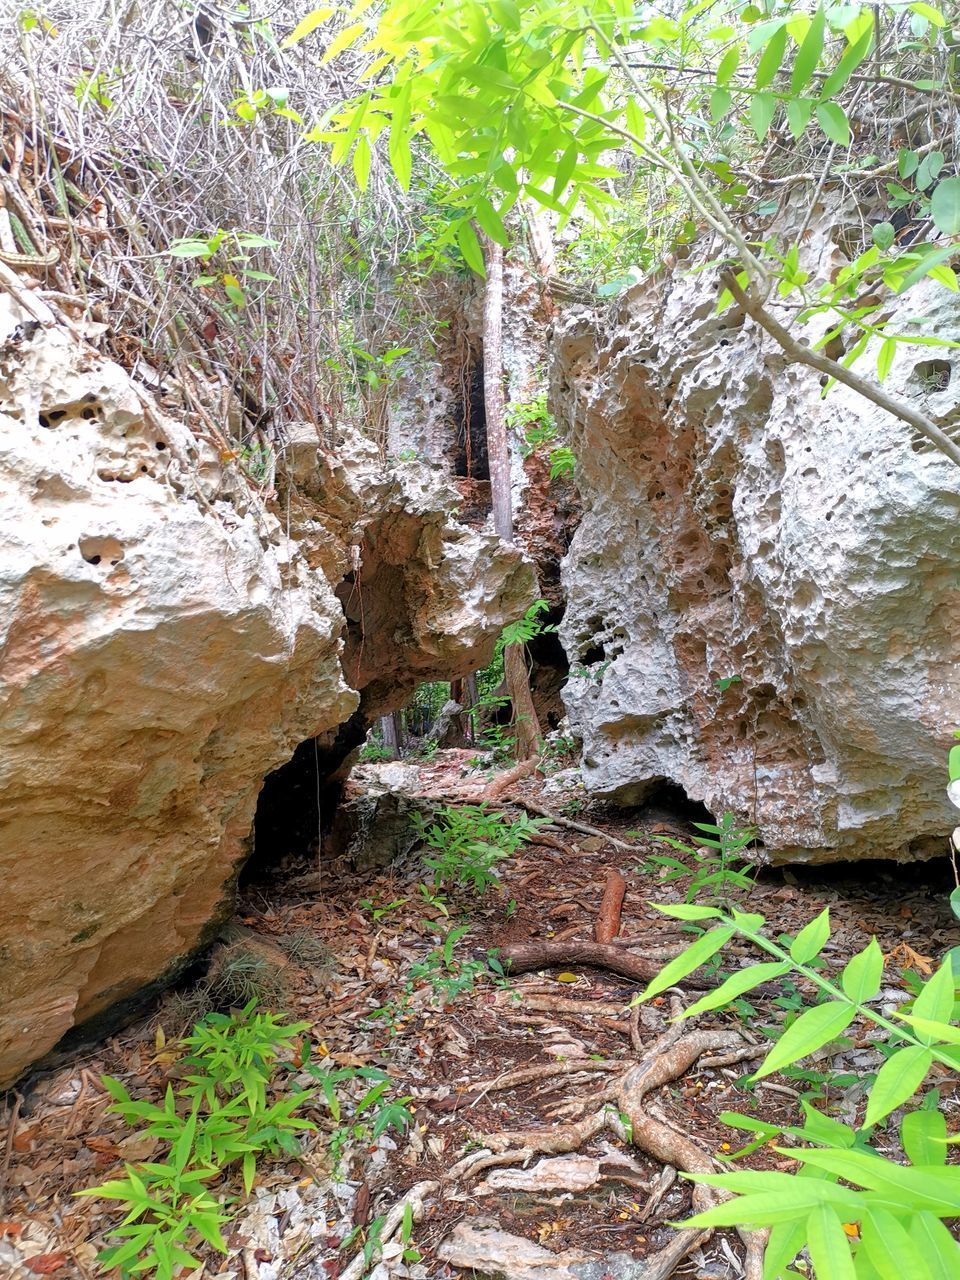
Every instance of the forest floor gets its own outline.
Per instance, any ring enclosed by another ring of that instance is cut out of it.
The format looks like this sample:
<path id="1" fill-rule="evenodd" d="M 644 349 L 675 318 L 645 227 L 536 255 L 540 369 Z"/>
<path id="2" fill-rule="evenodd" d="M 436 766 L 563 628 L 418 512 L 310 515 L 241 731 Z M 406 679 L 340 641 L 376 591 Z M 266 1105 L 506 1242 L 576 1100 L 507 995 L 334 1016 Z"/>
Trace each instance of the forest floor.
<path id="1" fill-rule="evenodd" d="M 491 1275 L 530 1280 L 643 1280 L 670 1275 L 736 1279 L 755 1266 L 736 1232 L 720 1232 L 672 1256 L 677 1223 L 690 1213 L 692 1184 L 676 1174 L 686 1159 L 724 1158 L 745 1139 L 719 1118 L 732 1109 L 778 1126 L 801 1123 L 801 1094 L 823 1113 L 856 1122 L 880 1057 L 859 1032 L 828 1047 L 797 1071 L 748 1082 L 768 1043 L 763 1029 L 780 1027 L 813 994 L 782 979 L 749 996 L 749 1005 L 704 1015 L 674 1030 L 669 1018 L 699 995 L 693 982 L 631 1009 L 640 982 L 574 961 L 504 978 L 487 961 L 515 945 L 590 941 L 610 871 L 620 871 L 627 885 L 616 948 L 658 966 L 692 940 L 679 922 L 657 913 L 650 902 L 681 901 L 688 881 L 667 882 L 650 856 L 666 851 L 656 835 L 691 836 L 689 823 L 663 812 L 620 813 L 542 793 L 542 779 L 527 778 L 512 793 L 553 810 L 561 820 L 499 867 L 503 887 L 478 896 L 435 890 L 418 856 L 372 871 L 295 859 L 245 890 L 235 924 L 246 951 L 273 959 L 275 1006 L 310 1026 L 313 1062 L 339 1073 L 340 1120 L 319 1099 L 305 1111 L 317 1125 L 298 1158 L 259 1165 L 251 1199 L 242 1200 L 227 1234 L 229 1254 L 205 1253 L 200 1275 L 246 1280 L 344 1280 Z M 158 1146 L 111 1114 L 101 1075 L 119 1077 L 134 1096 L 160 1101 L 178 1060 L 174 1043 L 202 1010 L 203 985 L 169 994 L 146 1019 L 29 1082 L 0 1132 L 0 1274 L 18 1279 L 91 1280 L 117 1214 L 109 1201 L 75 1198 L 74 1192 L 118 1175 L 122 1161 L 150 1160 Z M 875 934 L 887 958 L 881 999 L 896 1004 L 960 936 L 946 898 L 952 885 L 943 865 L 763 869 L 737 899 L 768 918 L 773 934 L 793 933 L 829 905 L 833 932 L 823 956 L 834 972 Z M 449 752 L 420 767 L 425 792 L 455 791 L 463 755 Z M 960 1127 L 956 1077 L 932 1078 L 952 1131 Z M 796 1163 L 766 1144 L 744 1159 L 746 1167 L 796 1169 Z M 370 1070 L 386 1073 L 386 1086 L 368 1106 L 356 1109 L 371 1088 Z M 875 1145 L 896 1159 L 896 1117 Z"/>

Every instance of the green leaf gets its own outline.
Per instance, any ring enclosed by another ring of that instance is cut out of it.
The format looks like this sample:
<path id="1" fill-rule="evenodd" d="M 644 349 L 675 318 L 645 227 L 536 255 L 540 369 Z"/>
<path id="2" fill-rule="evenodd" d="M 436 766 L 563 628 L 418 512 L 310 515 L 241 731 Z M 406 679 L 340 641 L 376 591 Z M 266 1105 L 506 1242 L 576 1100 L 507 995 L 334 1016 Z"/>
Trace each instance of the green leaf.
<path id="1" fill-rule="evenodd" d="M 926 18 L 931 24 L 939 28 L 943 28 L 946 24 L 946 20 L 943 14 L 932 5 L 921 0 L 918 0 L 910 5 L 910 11 L 914 13 Z"/>
<path id="2" fill-rule="evenodd" d="M 817 1169 L 877 1193 L 886 1200 L 954 1218 L 960 1195 L 960 1169 L 956 1166 L 920 1167 L 904 1166 L 865 1151 L 798 1148 L 776 1148 L 781 1152 Z"/>
<path id="3" fill-rule="evenodd" d="M 336 10 L 332 7 L 324 7 L 313 10 L 300 20 L 293 30 L 282 42 L 281 48 L 290 48 L 308 35 L 329 18 Z"/>
<path id="4" fill-rule="evenodd" d="M 934 1215 L 928 1212 L 913 1213 L 907 1223 L 907 1229 L 915 1249 L 926 1261 L 934 1280 L 954 1280 L 960 1272 L 960 1246 L 943 1223 Z"/>
<path id="5" fill-rule="evenodd" d="M 732 926 L 724 926 L 712 930 L 701 937 L 682 953 L 667 964 L 649 984 L 641 996 L 641 1000 L 645 1000 L 674 985 L 703 964 L 719 951 L 733 935 L 735 931 Z"/>
<path id="6" fill-rule="evenodd" d="M 750 1191 L 685 1220 L 684 1227 L 727 1226 L 766 1226 L 778 1223 L 804 1221 L 812 1210 L 826 1202 L 849 1210 L 851 1218 L 857 1218 L 862 1211 L 862 1200 L 858 1193 L 825 1180 L 759 1172 L 756 1176 L 765 1181 L 754 1185 L 769 1186 L 770 1190 Z M 747 1175 L 695 1175 L 690 1180 L 733 1189 Z"/>
<path id="7" fill-rule="evenodd" d="M 772 122 L 776 110 L 777 100 L 773 93 L 761 92 L 753 95 L 751 99 L 748 114 L 749 121 L 756 135 L 758 142 L 762 141 L 766 135 Z"/>
<path id="8" fill-rule="evenodd" d="M 960 743 L 950 748 L 948 755 L 948 776 L 950 781 L 955 781 L 960 779 Z"/>
<path id="9" fill-rule="evenodd" d="M 929 1045 L 940 1043 L 950 1045 L 960 1045 L 960 1027 L 940 1021 L 918 1017 L 912 1014 L 898 1013 L 894 1016 L 907 1023 L 914 1029 L 917 1036 L 924 1044 Z"/>
<path id="10" fill-rule="evenodd" d="M 826 136 L 834 143 L 843 146 L 849 145 L 851 136 L 848 122 L 844 109 L 834 102 L 820 102 L 816 108 L 817 119 Z"/>
<path id="11" fill-rule="evenodd" d="M 883 954 L 876 938 L 872 937 L 866 948 L 854 956 L 845 967 L 841 976 L 841 983 L 844 993 L 853 1001 L 861 1003 L 874 997 L 880 989 L 883 969 Z"/>
<path id="12" fill-rule="evenodd" d="M 174 1167 L 179 1174 L 185 1169 L 192 1151 L 197 1122 L 197 1111 L 194 1107 L 185 1123 L 182 1132 L 174 1145 L 171 1153 Z"/>
<path id="13" fill-rule="evenodd" d="M 207 241 L 185 239 L 173 242 L 167 249 L 168 256 L 190 258 L 211 256 L 211 250 Z"/>
<path id="14" fill-rule="evenodd" d="M 760 90 L 765 88 L 772 82 L 780 68 L 787 40 L 787 32 L 785 24 L 773 32 L 765 50 L 758 63 L 755 81 L 755 89 Z"/>
<path id="15" fill-rule="evenodd" d="M 366 25 L 363 20 L 352 24 L 340 32 L 331 42 L 324 53 L 321 63 L 323 65 L 331 61 L 341 52 L 354 42 L 365 30 Z"/>
<path id="16" fill-rule="evenodd" d="M 903 294 L 920 280 L 930 273 L 936 266 L 956 256 L 958 251 L 956 245 L 951 244 L 934 251 L 923 254 L 919 262 L 910 270 L 906 276 L 896 282 L 893 287 L 898 294 Z"/>
<path id="17" fill-rule="evenodd" d="M 576 146 L 572 145 L 566 148 L 557 163 L 552 193 L 555 198 L 559 198 L 568 185 L 577 165 L 578 157 L 578 150 Z"/>
<path id="18" fill-rule="evenodd" d="M 869 1095 L 865 1121 L 867 1127 L 874 1125 L 912 1096 L 919 1089 L 933 1060 L 932 1051 L 924 1046 L 909 1046 L 898 1051 L 882 1065 Z"/>
<path id="19" fill-rule="evenodd" d="M 791 92 L 798 95 L 808 84 L 819 61 L 823 50 L 825 23 L 825 16 L 823 8 L 819 6 L 809 26 L 796 55 L 791 80 Z"/>
<path id="20" fill-rule="evenodd" d="M 752 964 L 728 977 L 716 990 L 704 996 L 684 1012 L 683 1017 L 689 1017 L 710 1010 L 720 1008 L 754 987 L 783 975 L 792 968 L 788 961 Z"/>
<path id="21" fill-rule="evenodd" d="M 369 140 L 366 134 L 362 133 L 358 138 L 353 152 L 352 161 L 353 171 L 358 187 L 362 192 L 366 192 L 371 165 L 372 155 Z"/>
<path id="22" fill-rule="evenodd" d="M 499 214 L 485 197 L 478 197 L 474 209 L 474 214 L 477 222 L 485 233 L 494 241 L 506 247 L 510 245 L 510 237 Z"/>
<path id="23" fill-rule="evenodd" d="M 951 962 L 946 962 L 941 964 L 937 971 L 925 984 L 913 1004 L 911 1012 L 914 1017 L 945 1023 L 951 1021 L 955 999 L 955 984 Z"/>
<path id="24" fill-rule="evenodd" d="M 867 28 L 844 53 L 833 72 L 828 76 L 821 89 L 822 99 L 833 98 L 844 86 L 850 77 L 868 54 L 873 44 L 874 31 L 872 21 Z"/>
<path id="25" fill-rule="evenodd" d="M 901 1143 L 908 1158 L 913 1165 L 936 1165 L 945 1163 L 947 1129 L 946 1120 L 942 1112 L 938 1111 L 919 1109 L 905 1114 L 900 1129 Z"/>
<path id="26" fill-rule="evenodd" d="M 920 157 L 916 151 L 908 149 L 900 149 L 898 153 L 897 165 L 899 177 L 903 180 L 905 180 L 914 174 L 918 169 Z"/>
<path id="27" fill-rule="evenodd" d="M 942 151 L 934 151 L 927 154 L 919 165 L 915 181 L 917 188 L 921 191 L 926 190 L 937 177 L 944 164 L 945 157 Z"/>
<path id="28" fill-rule="evenodd" d="M 877 1207 L 866 1212 L 861 1224 L 862 1248 L 873 1265 L 884 1280 L 931 1280 L 931 1272 L 923 1258 L 916 1252 L 904 1227 L 892 1213 L 885 1209 Z"/>
<path id="29" fill-rule="evenodd" d="M 891 369 L 897 351 L 897 343 L 895 338 L 889 337 L 883 340 L 877 357 L 877 373 L 878 381 L 882 384 Z"/>
<path id="30" fill-rule="evenodd" d="M 856 1280 L 856 1272 L 848 1240 L 840 1217 L 832 1206 L 823 1204 L 813 1210 L 807 1220 L 807 1245 L 816 1275 L 835 1280 Z"/>
<path id="31" fill-rule="evenodd" d="M 890 248 L 894 241 L 896 232 L 893 224 L 886 222 L 881 222 L 873 225 L 871 234 L 873 243 L 878 248 L 884 251 Z"/>
<path id="32" fill-rule="evenodd" d="M 716 125 L 728 112 L 732 104 L 733 98 L 730 91 L 719 86 L 711 93 L 709 107 L 711 122 Z"/>
<path id="33" fill-rule="evenodd" d="M 485 270 L 483 254 L 475 231 L 469 220 L 465 218 L 458 226 L 456 236 L 458 245 L 465 261 L 469 267 L 479 275 L 485 278 Z"/>
<path id="34" fill-rule="evenodd" d="M 831 1001 L 806 1010 L 783 1034 L 754 1075 L 753 1079 L 761 1079 L 785 1066 L 794 1064 L 839 1036 L 857 1014 L 856 1008 L 846 1001 Z"/>
<path id="35" fill-rule="evenodd" d="M 674 918 L 686 921 L 698 921 L 722 916 L 722 912 L 719 908 L 704 907 L 693 904 L 659 904 L 650 902 L 650 905 L 660 912 Z"/>
<path id="36" fill-rule="evenodd" d="M 829 908 L 825 908 L 816 918 L 808 923 L 796 936 L 789 948 L 791 958 L 798 964 L 806 964 L 817 956 L 830 937 Z"/>
<path id="37" fill-rule="evenodd" d="M 939 183 L 933 192 L 931 199 L 930 212 L 934 222 L 940 231 L 947 235 L 955 235 L 960 233 L 960 177 L 950 177 Z"/>
<path id="38" fill-rule="evenodd" d="M 790 98 L 786 104 L 787 120 L 792 134 L 795 139 L 800 137 L 806 129 L 811 117 L 815 103 L 812 98 Z"/>
<path id="39" fill-rule="evenodd" d="M 797 1221 L 779 1223 L 772 1227 L 764 1254 L 764 1263 L 763 1280 L 777 1280 L 805 1245 L 807 1240 L 806 1223 L 801 1219 Z"/>
<path id="40" fill-rule="evenodd" d="M 718 87 L 726 86 L 739 66 L 740 60 L 740 47 L 735 45 L 726 52 L 718 65 L 716 78 Z"/>
<path id="41" fill-rule="evenodd" d="M 409 190 L 412 170 L 412 160 L 410 142 L 410 107 L 413 84 L 412 79 L 407 79 L 397 94 L 391 121 L 388 148 L 388 155 L 392 169 L 403 191 Z"/>

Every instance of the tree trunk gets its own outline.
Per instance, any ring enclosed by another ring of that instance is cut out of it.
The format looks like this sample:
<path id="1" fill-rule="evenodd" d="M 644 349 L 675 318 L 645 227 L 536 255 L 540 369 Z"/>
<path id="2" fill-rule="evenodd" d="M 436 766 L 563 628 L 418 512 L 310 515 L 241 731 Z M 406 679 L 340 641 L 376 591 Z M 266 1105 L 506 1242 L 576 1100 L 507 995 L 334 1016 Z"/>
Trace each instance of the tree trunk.
<path id="1" fill-rule="evenodd" d="M 470 674 L 465 678 L 466 700 L 465 704 L 469 731 L 469 738 L 471 742 L 476 743 L 476 707 L 478 699 L 478 692 L 476 674 Z"/>
<path id="2" fill-rule="evenodd" d="M 486 237 L 485 242 L 486 282 L 483 317 L 484 400 L 487 445 L 495 532 L 506 542 L 513 543 L 513 525 L 510 456 L 505 416 L 502 351 L 503 247 Z M 532 698 L 523 646 L 513 645 L 504 650 L 505 678 L 512 705 L 514 725 L 517 737 L 516 752 L 518 759 L 526 759 L 535 753 L 542 732 Z"/>
<path id="3" fill-rule="evenodd" d="M 398 759 L 400 755 L 400 735 L 398 729 L 397 718 L 395 714 L 381 717 L 381 731 L 384 747 L 390 754 L 390 759 Z"/>

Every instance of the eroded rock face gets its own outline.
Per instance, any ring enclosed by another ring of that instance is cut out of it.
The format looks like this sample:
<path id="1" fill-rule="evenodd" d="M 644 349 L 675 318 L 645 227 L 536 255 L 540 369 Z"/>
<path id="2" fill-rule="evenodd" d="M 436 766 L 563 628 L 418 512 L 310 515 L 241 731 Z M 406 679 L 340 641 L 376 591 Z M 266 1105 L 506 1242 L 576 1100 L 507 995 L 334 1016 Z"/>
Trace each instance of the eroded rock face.
<path id="1" fill-rule="evenodd" d="M 361 691 L 361 710 L 367 723 L 403 705 L 420 682 L 468 675 L 489 663 L 493 644 L 506 622 L 522 615 L 536 597 L 536 577 L 532 562 L 493 534 L 468 528 L 450 516 L 460 497 L 440 467 L 402 460 L 384 467 L 370 444 L 354 441 L 335 461 L 313 447 L 311 471 L 300 475 L 299 492 L 291 502 L 295 536 L 308 560 L 325 570 L 342 604 L 347 623 L 344 668 L 350 685 Z"/>
<path id="2" fill-rule="evenodd" d="M 704 274 L 636 288 L 608 315 L 570 313 L 558 331 L 554 400 L 567 408 L 585 511 L 563 569 L 568 605 L 561 633 L 574 672 L 564 694 L 573 728 L 583 741 L 583 774 L 589 791 L 625 803 L 639 802 L 661 779 L 673 780 L 716 813 L 728 808 L 756 824 L 773 859 L 900 858 L 942 853 L 951 823 L 943 789 L 945 751 L 960 710 L 960 469 L 911 441 L 906 426 L 840 386 L 823 399 L 817 373 L 785 362 L 778 348 L 737 311 L 714 315 L 715 282 Z M 960 398 L 960 362 L 949 349 L 902 347 L 885 388 L 915 402 L 941 424 L 956 423 Z M 960 307 L 933 286 L 900 305 L 890 328 L 928 314 L 927 332 L 960 337 Z M 867 351 L 863 372 L 870 373 L 876 352 Z"/>
<path id="3" fill-rule="evenodd" d="M 351 684 L 383 683 L 377 706 L 390 702 L 387 686 L 396 675 L 399 699 L 412 681 L 449 675 L 445 665 L 483 665 L 504 623 L 523 613 L 532 595 L 532 572 L 518 553 L 452 525 L 435 503 L 447 500 L 428 476 L 379 474 L 362 449 L 322 468 L 316 449 L 291 448 L 289 462 L 320 490 L 325 476 L 336 488 L 292 519 L 290 503 L 271 515 L 239 472 L 224 468 L 215 451 L 155 408 L 124 372 L 52 322 L 31 324 L 8 295 L 0 295 L 0 868 L 9 906 L 0 922 L 0 1089 L 75 1025 L 173 975 L 230 910 L 234 877 L 246 854 L 258 792 L 265 775 L 289 759 L 298 742 L 336 729 L 355 713 L 361 697 Z M 358 574 L 368 602 L 363 653 L 342 667 L 344 610 L 333 585 Z"/>
<path id="4" fill-rule="evenodd" d="M 2 667 L 0 694 L 0 863 L 11 909 L 0 919 L 0 1086 L 55 1043 L 67 1029 L 158 979 L 196 946 L 223 907 L 251 822 L 261 779 L 303 738 L 346 719 L 358 701 L 340 673 L 340 605 L 323 577 L 309 573 L 280 534 L 275 520 L 255 505 L 215 500 L 214 466 L 183 426 L 148 409 L 121 368 L 82 349 L 63 329 L 40 327 L 17 343 L 15 305 L 0 296 L 0 628 Z"/>

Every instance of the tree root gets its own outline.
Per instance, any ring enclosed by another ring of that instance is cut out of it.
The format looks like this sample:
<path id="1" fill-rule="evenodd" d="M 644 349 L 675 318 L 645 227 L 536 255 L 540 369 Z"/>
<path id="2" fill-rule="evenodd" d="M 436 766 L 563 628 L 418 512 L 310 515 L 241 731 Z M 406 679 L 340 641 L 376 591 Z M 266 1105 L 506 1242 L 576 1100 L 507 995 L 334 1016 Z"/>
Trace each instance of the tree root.
<path id="1" fill-rule="evenodd" d="M 622 874 L 614 868 L 610 868 L 607 872 L 605 885 L 597 920 L 594 929 L 594 939 L 599 944 L 608 944 L 616 937 L 620 929 L 622 906 L 626 890 L 626 883 Z"/>
<path id="2" fill-rule="evenodd" d="M 525 1164 L 535 1154 L 532 1149 L 518 1148 L 502 1154 L 493 1154 L 490 1150 L 483 1148 L 465 1156 L 446 1173 L 445 1180 L 453 1180 L 471 1178 L 490 1168 L 514 1164 Z"/>
<path id="3" fill-rule="evenodd" d="M 584 1017 L 592 1015 L 604 1015 L 610 1017 L 622 1016 L 625 1011 L 624 1003 L 620 1002 L 584 999 L 580 1000 L 570 997 L 535 994 L 525 995 L 521 989 L 519 993 L 522 997 L 519 1002 L 495 999 L 494 1005 L 516 1013 L 519 1020 L 527 1010 L 532 1013 L 565 1013 Z"/>
<path id="4" fill-rule="evenodd" d="M 511 975 L 564 965 L 582 964 L 606 970 L 642 983 L 647 983 L 660 972 L 661 964 L 613 946 L 590 941 L 565 940 L 561 942 L 533 942 L 502 947 L 499 952 L 499 960 Z M 684 980 L 685 985 L 697 990 L 708 990 L 708 984 L 691 976 Z"/>
<path id="5" fill-rule="evenodd" d="M 642 1105 L 648 1095 L 687 1072 L 705 1054 L 730 1058 L 743 1050 L 740 1034 L 731 1030 L 702 1030 L 683 1033 L 682 1025 L 674 1025 L 645 1050 L 642 1060 L 630 1068 L 600 1096 L 607 1106 L 580 1120 L 544 1129 L 486 1134 L 480 1138 L 488 1150 L 506 1155 L 522 1150 L 526 1159 L 530 1153 L 557 1154 L 574 1151 L 609 1127 L 664 1165 L 690 1173 L 713 1173 L 717 1167 L 710 1153 Z M 712 1230 L 681 1229 L 665 1248 L 646 1260 L 645 1280 L 668 1280 L 682 1260 L 712 1237 Z M 746 1280 L 762 1280 L 764 1233 L 740 1231 L 746 1250 Z M 693 1189 L 693 1209 L 697 1213 L 724 1198 L 718 1190 L 698 1184 Z"/>
<path id="6" fill-rule="evenodd" d="M 612 1072 L 622 1069 L 622 1063 L 615 1061 L 597 1061 L 584 1058 L 574 1058 L 545 1065 L 518 1069 L 504 1074 L 492 1080 L 479 1082 L 471 1086 L 471 1093 L 475 1090 L 480 1090 L 479 1095 L 471 1105 L 475 1105 L 489 1092 L 511 1088 L 521 1084 L 567 1075 L 589 1072 Z"/>

